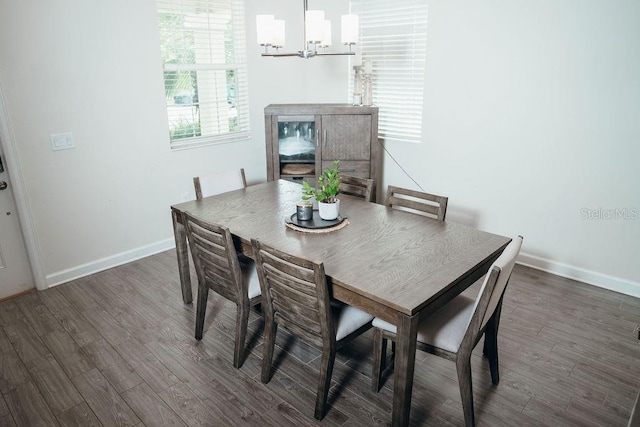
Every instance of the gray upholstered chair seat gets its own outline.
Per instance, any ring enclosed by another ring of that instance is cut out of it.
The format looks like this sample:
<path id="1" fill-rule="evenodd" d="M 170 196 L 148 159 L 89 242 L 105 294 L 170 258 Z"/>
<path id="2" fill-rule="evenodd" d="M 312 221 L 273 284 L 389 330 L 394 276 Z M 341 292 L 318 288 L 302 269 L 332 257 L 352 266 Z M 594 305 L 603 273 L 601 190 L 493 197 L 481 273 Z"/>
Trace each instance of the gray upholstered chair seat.
<path id="1" fill-rule="evenodd" d="M 419 342 L 427 344 L 453 352 L 457 352 L 459 348 L 474 311 L 475 300 L 463 295 L 459 295 L 432 315 L 422 321 L 419 325 L 417 339 Z M 373 326 L 395 334 L 397 330 L 396 326 L 378 318 L 373 319 Z"/>
<path id="2" fill-rule="evenodd" d="M 243 279 L 248 285 L 248 296 L 250 300 L 261 295 L 261 290 L 259 281 L 259 277 L 253 260 L 246 258 L 248 259 L 240 259 L 240 266 Z"/>
<path id="3" fill-rule="evenodd" d="M 373 316 L 357 308 L 332 300 L 331 305 L 332 316 L 334 324 L 336 337 L 336 341 L 339 341 L 343 338 L 348 336 L 373 320 Z"/>

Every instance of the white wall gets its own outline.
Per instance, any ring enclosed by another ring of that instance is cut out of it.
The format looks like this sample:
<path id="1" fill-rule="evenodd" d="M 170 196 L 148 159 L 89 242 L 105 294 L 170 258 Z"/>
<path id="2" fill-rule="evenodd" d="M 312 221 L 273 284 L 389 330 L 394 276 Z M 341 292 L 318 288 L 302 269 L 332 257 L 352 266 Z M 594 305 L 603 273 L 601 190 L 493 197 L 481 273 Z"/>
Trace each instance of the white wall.
<path id="1" fill-rule="evenodd" d="M 583 209 L 634 209 L 640 214 L 639 163 L 640 153 L 640 2 L 633 0 L 597 1 L 572 0 L 568 1 L 483 0 L 430 1 L 423 142 L 419 144 L 387 144 L 387 148 L 426 190 L 450 196 L 448 218 L 504 235 L 524 235 L 523 260 L 529 264 L 640 296 L 640 219 L 583 220 Z M 416 187 L 395 165 L 385 161 L 385 182 Z"/>
<path id="2" fill-rule="evenodd" d="M 501 234 L 525 236 L 525 261 L 544 268 L 640 294 L 640 268 L 637 262 L 640 220 L 582 220 L 581 208 L 639 208 L 640 196 L 632 163 L 639 157 L 640 2 L 634 1 L 567 0 L 563 2 L 522 0 L 431 0 L 425 96 L 424 141 L 420 144 L 387 144 L 387 148 L 425 189 L 450 196 L 449 219 Z M 250 141 L 179 151 L 169 150 L 154 1 L 0 1 L 0 77 L 48 283 L 52 284 L 172 245 L 169 205 L 193 194 L 191 177 L 217 169 L 244 166 L 250 184 L 265 180 L 263 107 L 270 103 L 347 101 L 347 58 L 262 58 L 255 42 L 255 14 L 270 12 L 287 21 L 287 50 L 300 50 L 302 2 L 248 0 L 246 5 L 252 136 Z M 334 40 L 338 40 L 338 16 L 347 10 L 347 0 L 310 1 L 310 6 L 326 9 L 334 24 Z M 74 150 L 52 152 L 49 134 L 73 131 L 78 147 Z M 386 156 L 383 187 L 388 183 L 415 186 Z"/>
<path id="3" fill-rule="evenodd" d="M 264 181 L 266 174 L 263 109 L 270 102 L 343 102 L 346 98 L 346 63 L 336 58 L 314 63 L 295 58 L 285 59 L 261 58 L 255 40 L 255 14 L 270 11 L 292 23 L 301 19 L 302 5 L 292 11 L 290 1 L 271 2 L 268 8 L 259 0 L 247 1 L 252 139 L 248 141 L 179 151 L 170 150 L 169 145 L 157 24 L 154 1 L 96 0 L 77 1 L 56 0 L 46 1 L 0 1 L 0 78 L 29 206 L 47 285 L 54 284 L 173 245 L 169 206 L 183 200 L 186 193 L 193 198 L 192 176 L 218 170 L 244 166 L 249 183 Z M 52 152 L 48 135 L 72 131 L 77 147 L 73 150 Z M 295 50 L 300 49 L 294 28 L 289 28 L 288 44 Z"/>

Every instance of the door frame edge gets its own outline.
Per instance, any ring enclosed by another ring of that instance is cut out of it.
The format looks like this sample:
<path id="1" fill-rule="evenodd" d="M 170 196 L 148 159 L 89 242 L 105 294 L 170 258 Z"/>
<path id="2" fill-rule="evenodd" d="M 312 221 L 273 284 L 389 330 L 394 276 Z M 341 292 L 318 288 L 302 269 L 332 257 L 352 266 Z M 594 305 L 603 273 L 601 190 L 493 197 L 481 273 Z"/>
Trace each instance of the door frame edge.
<path id="1" fill-rule="evenodd" d="M 29 264 L 35 284 L 36 289 L 43 290 L 48 288 L 44 272 L 39 241 L 35 232 L 35 225 L 30 204 L 28 200 L 20 165 L 17 147 L 14 140 L 4 99 L 2 86 L 0 83 L 0 142 L 4 156 L 4 163 L 11 180 L 13 193 L 18 213 L 18 217 L 29 260 Z"/>

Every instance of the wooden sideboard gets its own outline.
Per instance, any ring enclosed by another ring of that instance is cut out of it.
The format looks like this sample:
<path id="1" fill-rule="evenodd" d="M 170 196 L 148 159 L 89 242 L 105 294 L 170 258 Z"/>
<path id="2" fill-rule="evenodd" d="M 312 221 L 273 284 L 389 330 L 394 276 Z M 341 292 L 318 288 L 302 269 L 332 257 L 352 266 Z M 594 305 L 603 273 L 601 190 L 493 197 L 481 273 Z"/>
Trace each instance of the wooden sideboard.
<path id="1" fill-rule="evenodd" d="M 377 184 L 379 179 L 378 108 L 355 106 L 347 104 L 273 104 L 265 107 L 267 181 L 285 179 L 299 182 L 306 179 L 314 186 L 318 175 L 327 167 L 332 166 L 334 160 L 340 160 L 340 171 L 347 175 L 370 178 Z"/>

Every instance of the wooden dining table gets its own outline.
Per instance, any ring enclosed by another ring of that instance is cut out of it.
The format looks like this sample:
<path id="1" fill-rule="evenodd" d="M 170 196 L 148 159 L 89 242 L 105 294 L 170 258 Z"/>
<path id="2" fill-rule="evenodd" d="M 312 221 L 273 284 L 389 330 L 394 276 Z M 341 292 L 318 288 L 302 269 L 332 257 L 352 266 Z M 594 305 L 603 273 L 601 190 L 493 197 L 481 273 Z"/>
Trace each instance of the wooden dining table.
<path id="1" fill-rule="evenodd" d="M 392 426 L 407 426 L 409 422 L 416 350 L 417 327 L 420 319 L 431 314 L 483 276 L 511 239 L 451 222 L 443 222 L 342 195 L 340 213 L 349 224 L 338 230 L 325 233 L 305 233 L 285 227 L 285 219 L 293 215 L 301 195 L 301 185 L 286 180 L 276 180 L 195 201 L 177 204 L 171 207 L 184 303 L 191 303 L 192 297 L 185 230 L 182 224 L 182 214 L 187 211 L 198 218 L 230 228 L 237 250 L 252 258 L 251 238 L 255 238 L 293 255 L 323 262 L 334 298 L 361 309 L 397 326 L 397 339 L 395 355 Z"/>

